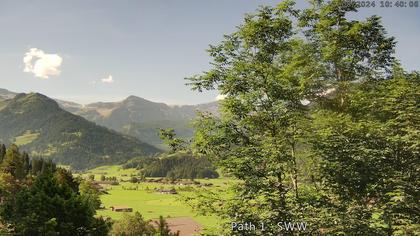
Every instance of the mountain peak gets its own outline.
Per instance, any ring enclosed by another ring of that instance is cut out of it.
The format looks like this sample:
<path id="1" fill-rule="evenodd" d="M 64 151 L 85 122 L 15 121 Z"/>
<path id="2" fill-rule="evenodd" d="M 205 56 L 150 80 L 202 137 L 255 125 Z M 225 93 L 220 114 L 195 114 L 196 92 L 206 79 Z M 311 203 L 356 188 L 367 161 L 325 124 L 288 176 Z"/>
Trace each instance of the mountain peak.
<path id="1" fill-rule="evenodd" d="M 134 95 L 132 95 L 128 96 L 125 100 L 138 99 L 139 99 L 139 97 Z"/>
<path id="2" fill-rule="evenodd" d="M 12 92 L 6 89 L 0 88 L 0 93 L 12 93 Z"/>
<path id="3" fill-rule="evenodd" d="M 8 100 L 4 108 L 0 109 L 0 143 L 4 143 L 8 144 L 15 141 L 20 137 L 31 134 L 31 139 L 26 141 L 20 145 L 23 149 L 34 156 L 41 156 L 50 158 L 60 163 L 68 164 L 77 169 L 85 168 L 107 163 L 108 164 L 119 163 L 135 156 L 145 156 L 155 153 L 160 152 L 160 150 L 135 138 L 129 137 L 90 122 L 83 118 L 68 112 L 60 108 L 56 101 L 40 93 L 22 93 L 17 95 L 12 99 Z"/>
<path id="4" fill-rule="evenodd" d="M 153 102 L 143 98 L 137 96 L 131 95 L 121 102 L 122 104 L 130 106 L 146 105 L 150 106 L 151 105 L 158 104 L 162 105 L 159 103 Z"/>
<path id="5" fill-rule="evenodd" d="M 56 101 L 44 95 L 39 93 L 35 93 L 31 92 L 32 93 L 24 94 L 26 93 L 21 93 L 17 94 L 14 98 L 9 101 L 8 107 L 12 107 L 10 108 L 16 107 L 32 109 L 37 108 L 49 110 L 54 109 L 58 109 L 59 107 Z"/>
<path id="6" fill-rule="evenodd" d="M 33 100 L 45 102 L 51 102 L 56 104 L 56 102 L 52 99 L 40 93 L 35 92 L 31 92 L 26 94 L 24 93 L 19 94 L 14 98 L 16 99 L 20 99 Z"/>
<path id="7" fill-rule="evenodd" d="M 9 91 L 10 90 L 0 88 L 0 99 L 10 99 L 14 97 L 17 93 Z"/>
<path id="8" fill-rule="evenodd" d="M 145 99 L 134 95 L 131 95 L 127 97 L 124 101 L 149 101 Z"/>

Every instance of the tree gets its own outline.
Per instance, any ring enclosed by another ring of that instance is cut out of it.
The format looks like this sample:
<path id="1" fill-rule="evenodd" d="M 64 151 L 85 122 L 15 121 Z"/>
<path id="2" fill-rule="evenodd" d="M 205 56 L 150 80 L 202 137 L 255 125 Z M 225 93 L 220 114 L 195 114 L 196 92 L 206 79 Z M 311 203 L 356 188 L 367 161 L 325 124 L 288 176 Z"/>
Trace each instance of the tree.
<path id="1" fill-rule="evenodd" d="M 78 192 L 79 190 L 79 181 L 73 178 L 72 172 L 69 170 L 62 168 L 57 168 L 57 169 L 54 173 L 54 177 L 57 181 L 58 183 L 62 185 L 66 185 L 70 187 L 74 192 Z"/>
<path id="2" fill-rule="evenodd" d="M 23 159 L 21 154 L 17 146 L 13 144 L 7 150 L 3 161 L 1 166 L 3 171 L 10 174 L 17 179 L 22 179 L 26 176 L 25 165 L 24 159 Z"/>
<path id="3" fill-rule="evenodd" d="M 91 208 L 92 211 L 96 211 L 100 207 L 101 203 L 100 198 L 100 193 L 98 189 L 94 187 L 94 185 L 92 181 L 90 181 L 82 180 L 79 186 L 79 191 L 82 198 Z"/>
<path id="4" fill-rule="evenodd" d="M 261 8 L 256 14 L 246 16 L 244 24 L 239 27 L 237 32 L 225 37 L 224 41 L 217 46 L 211 46 L 209 51 L 214 60 L 214 68 L 202 76 L 190 78 L 193 88 L 199 90 L 216 88 L 227 97 L 221 103 L 221 119 L 203 113 L 196 123 L 195 149 L 200 153 L 211 157 L 230 174 L 243 181 L 235 190 L 237 194 L 227 208 L 226 217 L 243 222 L 265 222 L 269 228 L 264 233 L 277 231 L 276 224 L 283 219 L 290 219 L 294 218 L 292 209 L 299 200 L 298 159 L 303 157 L 304 153 L 298 147 L 302 142 L 308 120 L 306 107 L 300 102 L 308 96 L 317 92 L 317 84 L 312 73 L 316 71 L 314 58 L 310 53 L 312 49 L 302 41 L 294 38 L 292 17 L 287 9 L 291 6 L 287 3 L 275 9 L 267 7 Z M 289 191 L 289 184 L 293 186 L 293 199 L 288 199 Z"/>
<path id="5" fill-rule="evenodd" d="M 115 223 L 114 224 L 112 228 L 111 235 L 116 236 L 132 236 L 143 235 L 148 236 L 148 235 L 152 236 L 155 234 L 155 230 L 151 224 L 147 221 L 145 221 L 141 214 L 139 212 L 135 212 L 134 215 L 124 214 L 124 215 L 121 220 Z"/>
<path id="6" fill-rule="evenodd" d="M 56 168 L 56 165 L 51 161 L 53 160 L 49 160 L 41 159 L 42 164 L 41 167 L 41 172 L 40 172 L 41 174 L 46 173 L 50 173 L 55 172 Z"/>
<path id="7" fill-rule="evenodd" d="M 43 160 L 39 158 L 32 158 L 31 161 L 31 174 L 36 176 L 37 175 L 42 171 Z"/>
<path id="8" fill-rule="evenodd" d="M 172 152 L 181 151 L 179 150 L 184 150 L 185 148 L 186 143 L 182 139 L 176 138 L 176 135 L 174 129 L 170 128 L 166 129 L 160 129 L 159 132 L 159 136 L 163 141 L 165 144 L 169 146 Z"/>
<path id="9" fill-rule="evenodd" d="M 349 21 L 345 13 L 358 10 L 354 2 L 335 0 L 329 2 L 313 1 L 312 7 L 303 11 L 295 10 L 293 1 L 285 1 L 274 8 L 262 7 L 254 14 L 247 15 L 243 24 L 239 26 L 237 31 L 224 37 L 223 41 L 215 46 L 210 46 L 209 53 L 213 60 L 211 69 L 203 74 L 188 79 L 193 89 L 199 91 L 216 89 L 226 97 L 220 104 L 220 118 L 203 112 L 195 123 L 196 132 L 193 144 L 195 152 L 208 156 L 221 167 L 242 182 L 235 187 L 235 197 L 218 212 L 222 216 L 238 222 L 265 222 L 267 226 L 264 235 L 277 234 L 276 223 L 285 219 L 305 220 L 312 223 L 317 217 L 321 217 L 323 209 L 316 207 L 327 202 L 323 202 L 324 196 L 318 192 L 316 184 L 302 186 L 302 163 L 309 163 L 310 149 L 309 137 L 313 135 L 311 131 L 312 119 L 310 114 L 312 103 L 324 103 L 334 110 L 344 109 L 346 90 L 353 82 L 386 78 L 393 61 L 394 39 L 387 36 L 377 17 L 369 18 L 365 21 Z M 324 98 L 333 90 L 338 100 L 329 101 Z M 263 232 L 253 232 L 249 234 L 258 234 Z"/>
<path id="10" fill-rule="evenodd" d="M 4 157 L 6 153 L 6 148 L 4 144 L 1 144 L 0 149 L 0 164 L 2 162 Z"/>
<path id="11" fill-rule="evenodd" d="M 139 179 L 135 176 L 133 176 L 130 178 L 130 182 L 133 183 L 138 183 L 139 181 Z"/>
<path id="12" fill-rule="evenodd" d="M 164 218 L 160 215 L 159 221 L 155 223 L 157 227 L 155 228 L 152 222 L 144 220 L 143 216 L 139 212 L 135 212 L 134 215 L 124 214 L 122 219 L 115 223 L 112 228 L 111 235 L 116 236 L 136 236 L 140 235 L 149 236 L 147 235 L 154 236 L 179 236 L 179 231 L 175 233 L 171 232 L 167 223 Z"/>
<path id="13" fill-rule="evenodd" d="M 89 175 L 88 178 L 90 181 L 94 181 L 95 179 L 95 175 L 91 174 L 93 175 Z"/>
<path id="14" fill-rule="evenodd" d="M 59 184 L 57 180 L 53 176 L 51 172 L 46 172 L 37 177 L 34 183 L 29 187 L 23 189 L 13 196 L 5 201 L 1 208 L 0 214 L 2 219 L 6 222 L 12 224 L 17 235 L 85 235 L 89 232 L 92 232 L 92 225 L 94 222 L 94 217 L 95 212 L 82 200 L 81 196 L 76 193 L 67 185 Z"/>
<path id="15" fill-rule="evenodd" d="M 177 233 L 172 233 L 170 229 L 168 224 L 163 217 L 164 216 L 160 216 L 159 219 L 159 221 L 157 223 L 157 231 L 158 235 L 163 236 L 179 236 L 179 231 L 175 232 Z"/>
<path id="16" fill-rule="evenodd" d="M 28 153 L 24 152 L 22 153 L 23 163 L 23 168 L 25 175 L 25 176 L 29 173 L 31 168 L 30 163 L 30 159 Z"/>
<path id="17" fill-rule="evenodd" d="M 396 66 L 393 72 L 393 76 L 389 80 L 356 84 L 347 90 L 346 110 L 335 111 L 320 109 L 315 113 L 315 124 L 316 129 L 313 141 L 314 152 L 321 157 L 322 162 L 320 166 L 322 170 L 325 187 L 331 191 L 330 196 L 332 204 L 329 213 L 335 212 L 335 219 L 341 223 L 330 227 L 331 232 L 349 234 L 356 231 L 368 235 L 410 235 L 419 230 L 420 219 L 416 213 L 420 211 L 415 199 L 420 194 L 418 188 L 420 181 L 418 155 L 420 150 L 419 133 L 420 121 L 417 115 L 420 111 L 418 104 L 418 90 L 420 86 L 420 77 L 418 73 L 406 73 Z"/>
<path id="18" fill-rule="evenodd" d="M 315 52 L 321 71 L 318 78 L 322 80 L 325 87 L 324 92 L 316 94 L 316 96 L 323 95 L 328 91 L 334 90 L 337 98 L 331 108 L 341 109 L 344 102 L 346 91 L 352 81 L 377 80 L 386 79 L 389 75 L 395 60 L 394 56 L 395 46 L 396 43 L 394 37 L 387 36 L 386 30 L 381 24 L 380 17 L 374 15 L 363 21 L 353 20 L 348 20 L 347 14 L 351 12 L 357 12 L 357 1 L 338 0 L 326 1 L 312 1 L 312 7 L 302 11 L 299 17 L 299 25 Z"/>

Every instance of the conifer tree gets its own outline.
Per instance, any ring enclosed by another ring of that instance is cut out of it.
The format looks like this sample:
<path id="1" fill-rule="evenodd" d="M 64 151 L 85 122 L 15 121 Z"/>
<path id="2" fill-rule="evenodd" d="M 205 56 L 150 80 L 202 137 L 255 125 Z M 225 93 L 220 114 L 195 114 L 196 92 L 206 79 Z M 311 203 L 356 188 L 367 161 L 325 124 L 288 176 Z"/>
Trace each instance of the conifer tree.
<path id="1" fill-rule="evenodd" d="M 1 144 L 0 147 L 0 165 L 1 163 L 2 162 L 4 157 L 6 153 L 6 148 L 4 144 Z"/>
<path id="2" fill-rule="evenodd" d="M 3 171 L 10 174 L 17 179 L 22 179 L 26 176 L 25 171 L 24 161 L 19 149 L 16 145 L 12 144 L 7 150 L 3 161 L 1 166 Z"/>

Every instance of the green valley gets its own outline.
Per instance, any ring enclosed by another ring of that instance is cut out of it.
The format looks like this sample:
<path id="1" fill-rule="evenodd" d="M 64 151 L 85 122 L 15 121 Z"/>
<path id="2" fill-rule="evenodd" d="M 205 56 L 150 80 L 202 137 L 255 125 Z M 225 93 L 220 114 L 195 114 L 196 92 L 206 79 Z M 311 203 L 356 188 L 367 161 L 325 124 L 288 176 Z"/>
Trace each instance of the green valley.
<path id="1" fill-rule="evenodd" d="M 191 218 L 200 224 L 206 232 L 217 232 L 220 220 L 215 216 L 207 216 L 197 215 L 184 199 L 186 196 L 194 196 L 197 191 L 204 191 L 208 190 L 225 192 L 228 191 L 228 186 L 232 185 L 232 180 L 228 178 L 210 179 L 196 179 L 195 182 L 201 184 L 181 184 L 182 181 L 189 183 L 189 180 L 180 180 L 180 183 L 173 183 L 167 182 L 161 183 L 148 181 L 159 180 L 158 178 L 149 178 L 145 181 L 141 181 L 137 183 L 130 182 L 132 176 L 139 176 L 139 170 L 132 168 L 125 169 L 122 165 L 114 165 L 110 166 L 102 166 L 85 172 L 81 175 L 87 179 L 94 174 L 94 179 L 100 182 L 101 176 L 111 177 L 116 177 L 119 183 L 118 185 L 102 184 L 106 193 L 101 195 L 101 200 L 104 208 L 97 211 L 98 215 L 110 217 L 116 220 L 120 219 L 125 213 L 112 211 L 111 206 L 127 206 L 140 213 L 147 219 L 156 219 L 161 215 L 167 218 L 172 218 L 187 217 Z M 164 189 L 175 189 L 177 194 L 165 194 L 158 191 Z M 201 187 L 206 185 L 208 187 Z"/>

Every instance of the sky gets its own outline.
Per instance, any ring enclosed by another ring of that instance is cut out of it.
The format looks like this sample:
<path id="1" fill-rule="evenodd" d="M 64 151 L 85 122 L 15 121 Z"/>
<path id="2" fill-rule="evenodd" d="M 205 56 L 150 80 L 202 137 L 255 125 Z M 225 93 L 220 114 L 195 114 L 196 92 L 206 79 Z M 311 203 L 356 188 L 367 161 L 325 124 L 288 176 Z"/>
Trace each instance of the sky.
<path id="1" fill-rule="evenodd" d="M 51 97 L 85 104 L 100 101 L 119 101 L 132 94 L 149 100 L 171 104 L 196 104 L 214 101 L 218 95 L 217 91 L 199 93 L 186 86 L 184 78 L 200 73 L 210 68 L 210 58 L 206 51 L 210 44 L 215 44 L 221 40 L 223 35 L 234 32 L 236 26 L 242 23 L 244 14 L 252 12 L 260 5 L 275 5 L 280 1 L 234 0 L 122 0 L 74 0 L 70 1 L 56 0 L 0 0 L 0 87 L 17 92 L 39 92 Z M 390 9 L 376 7 L 371 9 L 362 9 L 352 17 L 361 19 L 373 14 L 379 15 L 388 31 L 398 41 L 396 53 L 404 68 L 408 70 L 420 70 L 420 8 Z M 299 7 L 306 4 L 302 1 L 297 1 Z"/>

